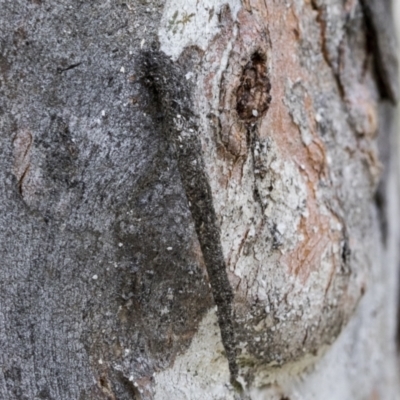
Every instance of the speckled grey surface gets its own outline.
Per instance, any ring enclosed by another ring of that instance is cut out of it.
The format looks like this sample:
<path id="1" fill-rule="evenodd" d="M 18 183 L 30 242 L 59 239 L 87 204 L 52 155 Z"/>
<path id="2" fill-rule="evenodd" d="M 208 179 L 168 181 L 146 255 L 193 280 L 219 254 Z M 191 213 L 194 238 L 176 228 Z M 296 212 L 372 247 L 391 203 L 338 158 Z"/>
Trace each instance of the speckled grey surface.
<path id="1" fill-rule="evenodd" d="M 0 59 L 0 165 L 1 177 L 0 238 L 1 279 L 0 302 L 0 399 L 107 399 L 107 389 L 120 399 L 131 399 L 135 390 L 133 380 L 150 379 L 154 371 L 170 364 L 176 354 L 187 346 L 202 315 L 211 305 L 211 298 L 190 214 L 170 145 L 163 134 L 149 92 L 141 83 L 137 60 L 143 38 L 151 43 L 162 10 L 161 3 L 109 1 L 2 1 L 0 5 L 1 54 Z"/>

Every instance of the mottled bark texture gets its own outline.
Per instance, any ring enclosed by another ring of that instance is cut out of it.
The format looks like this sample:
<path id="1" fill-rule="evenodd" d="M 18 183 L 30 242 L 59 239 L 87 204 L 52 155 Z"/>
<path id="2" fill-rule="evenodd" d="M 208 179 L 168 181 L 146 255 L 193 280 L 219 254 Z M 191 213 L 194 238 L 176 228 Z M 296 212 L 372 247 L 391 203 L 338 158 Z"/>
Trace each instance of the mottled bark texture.
<path id="1" fill-rule="evenodd" d="M 377 0 L 60 0 L 0 0 L 0 257 L 0 400 L 244 399 L 305 399 L 352 400 L 395 399 L 399 392 L 395 323 L 399 233 L 396 165 L 391 157 L 395 148 L 394 106 L 398 97 L 397 68 L 390 2 Z"/>

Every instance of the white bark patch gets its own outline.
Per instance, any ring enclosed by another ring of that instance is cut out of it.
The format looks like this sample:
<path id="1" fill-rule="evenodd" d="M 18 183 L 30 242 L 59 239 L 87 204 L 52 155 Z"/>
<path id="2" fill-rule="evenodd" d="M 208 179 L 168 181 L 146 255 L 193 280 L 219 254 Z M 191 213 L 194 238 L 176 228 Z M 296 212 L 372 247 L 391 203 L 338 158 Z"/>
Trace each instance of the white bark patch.
<path id="1" fill-rule="evenodd" d="M 344 116 L 343 101 L 332 77 L 332 66 L 326 64 L 321 46 L 319 27 L 315 18 L 315 10 L 301 2 L 291 10 L 273 2 L 266 8 L 261 2 L 238 11 L 230 4 L 232 13 L 216 17 L 222 3 L 211 13 L 209 1 L 197 6 L 194 1 L 172 3 L 168 1 L 163 20 L 163 25 L 159 32 L 162 50 L 176 60 L 185 48 L 195 44 L 206 52 L 195 80 L 197 87 L 194 96 L 204 163 L 220 228 L 220 239 L 230 285 L 234 295 L 232 306 L 234 313 L 233 328 L 237 337 L 236 354 L 240 382 L 245 386 L 262 386 L 291 379 L 320 357 L 339 335 L 366 289 L 370 271 L 374 263 L 374 249 L 379 248 L 372 203 L 374 188 L 372 169 L 374 162 L 374 142 L 368 135 L 368 148 L 360 148 L 354 129 Z M 238 94 L 247 66 L 256 54 L 265 62 L 272 99 L 264 115 L 250 107 L 245 119 L 240 113 L 241 98 Z M 211 343 L 208 336 L 199 333 L 187 354 L 180 359 L 192 363 L 194 355 L 202 345 L 196 339 Z M 196 398 L 192 393 L 200 393 L 201 398 L 206 398 L 199 382 L 190 377 L 192 392 L 181 394 L 189 398 Z M 184 366 L 178 361 L 172 370 L 179 375 Z M 166 380 L 161 388 L 166 399 L 169 394 Z M 279 22 L 283 13 L 287 18 L 285 28 Z M 253 117 L 259 117 L 257 124 L 249 124 Z M 300 40 L 287 32 L 299 32 Z M 213 354 L 215 348 L 209 344 L 207 352 Z"/>
<path id="2" fill-rule="evenodd" d="M 179 400 L 209 400 L 220 399 L 233 400 L 234 396 L 229 384 L 230 377 L 228 363 L 224 355 L 224 348 L 222 343 L 215 309 L 211 309 L 203 319 L 200 325 L 197 333 L 193 339 L 191 345 L 187 351 L 176 359 L 173 366 L 166 370 L 155 374 L 154 379 L 155 383 L 154 388 L 155 395 L 154 400 L 168 400 L 172 399 Z"/>
<path id="3" fill-rule="evenodd" d="M 218 14 L 222 6 L 226 4 L 229 5 L 233 15 L 235 16 L 241 5 L 239 0 L 205 0 L 200 2 L 196 0 L 168 0 L 164 8 L 164 14 L 162 20 L 162 24 L 159 31 L 159 37 L 161 45 L 161 50 L 176 60 L 184 49 L 186 47 L 195 45 L 204 50 L 207 48 L 208 44 L 218 31 Z"/>
<path id="4" fill-rule="evenodd" d="M 286 97 L 283 102 L 288 106 L 291 115 L 294 122 L 299 128 L 301 135 L 302 140 L 305 146 L 309 146 L 312 142 L 313 138 L 308 126 L 308 121 L 306 111 L 303 107 L 298 107 L 298 105 L 304 103 L 305 99 L 305 95 L 306 91 L 301 81 L 293 83 L 288 79 L 286 90 Z"/>

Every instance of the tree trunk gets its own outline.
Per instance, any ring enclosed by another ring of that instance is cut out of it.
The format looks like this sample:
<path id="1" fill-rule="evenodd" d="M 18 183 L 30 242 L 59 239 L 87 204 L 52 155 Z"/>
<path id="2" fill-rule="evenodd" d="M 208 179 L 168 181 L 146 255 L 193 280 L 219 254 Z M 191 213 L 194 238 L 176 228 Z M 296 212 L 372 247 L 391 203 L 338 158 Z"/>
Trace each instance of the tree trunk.
<path id="1" fill-rule="evenodd" d="M 283 399 L 371 400 L 399 398 L 396 331 L 399 225 L 394 107 L 398 95 L 397 68 L 390 0 L 97 0 L 0 0 L 0 166 L 1 178 L 0 361 L 0 399 L 41 399 L 56 400 Z"/>

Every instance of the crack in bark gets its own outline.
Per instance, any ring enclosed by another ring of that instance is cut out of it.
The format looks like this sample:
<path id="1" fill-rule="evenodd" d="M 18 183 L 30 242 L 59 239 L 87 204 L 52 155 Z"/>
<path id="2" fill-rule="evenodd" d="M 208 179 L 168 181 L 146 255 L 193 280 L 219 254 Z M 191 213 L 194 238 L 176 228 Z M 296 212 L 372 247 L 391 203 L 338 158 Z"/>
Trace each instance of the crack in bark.
<path id="1" fill-rule="evenodd" d="M 311 0 L 311 6 L 313 10 L 317 12 L 316 20 L 320 27 L 321 52 L 324 59 L 327 64 L 331 70 L 335 79 L 340 96 L 344 98 L 345 94 L 345 90 L 342 83 L 340 76 L 340 72 L 343 55 L 343 40 L 340 44 L 337 61 L 338 63 L 338 68 L 336 71 L 333 65 L 329 55 L 329 50 L 327 44 L 326 34 L 327 26 L 326 17 L 323 15 L 326 14 L 326 6 L 319 6 L 317 0 Z"/>
<path id="2" fill-rule="evenodd" d="M 14 151 L 14 163 L 13 170 L 18 182 L 18 187 L 20 195 L 23 197 L 23 188 L 24 182 L 29 173 L 30 167 L 30 154 L 32 146 L 33 140 L 32 134 L 28 130 L 23 130 L 17 134 L 13 141 Z"/>
<path id="3" fill-rule="evenodd" d="M 389 2 L 381 0 L 360 0 L 361 7 L 364 15 L 367 28 L 367 32 L 371 40 L 374 58 L 375 68 L 377 76 L 377 80 L 382 98 L 387 98 L 395 105 L 399 98 L 398 62 L 396 44 L 394 39 L 395 35 L 391 15 L 391 7 Z"/>
<path id="4" fill-rule="evenodd" d="M 374 61 L 377 80 L 381 96 L 388 99 L 395 104 L 399 97 L 398 66 L 397 53 L 393 39 L 394 35 L 390 15 L 390 7 L 381 0 L 359 0 L 364 17 L 366 26 L 366 34 L 371 45 Z M 342 39 L 338 51 L 338 67 L 336 71 L 329 56 L 329 49 L 327 48 L 326 35 L 327 22 L 326 19 L 326 6 L 319 5 L 317 0 L 311 0 L 311 8 L 318 13 L 316 20 L 320 26 L 321 36 L 321 52 L 327 64 L 332 70 L 336 79 L 341 96 L 344 97 L 345 89 L 341 80 L 341 64 L 343 59 L 344 43 Z"/>
<path id="5" fill-rule="evenodd" d="M 79 62 L 68 66 L 64 68 L 60 67 L 57 68 L 57 73 L 61 74 L 62 73 L 75 68 L 81 65 L 82 63 L 83 62 Z"/>
<path id="6" fill-rule="evenodd" d="M 259 166 L 257 165 L 256 148 L 256 143 L 259 142 L 258 131 L 258 125 L 252 125 L 247 128 L 248 134 L 248 146 L 250 149 L 252 157 L 253 177 L 253 183 L 254 187 L 253 192 L 253 196 L 256 203 L 258 203 L 261 209 L 262 216 L 263 222 L 264 220 L 265 206 L 260 195 L 257 183 L 257 176 L 259 173 Z"/>
<path id="7" fill-rule="evenodd" d="M 261 171 L 256 154 L 256 147 L 259 142 L 258 127 L 258 123 L 268 110 L 272 99 L 271 94 L 271 85 L 266 64 L 266 56 L 258 51 L 251 56 L 250 61 L 244 66 L 239 85 L 236 92 L 236 108 L 239 119 L 245 124 L 247 132 L 247 148 L 251 150 L 254 181 L 254 186 L 253 193 L 254 199 L 260 206 L 262 212 L 262 216 L 264 216 L 265 207 L 263 203 L 258 189 L 257 180 L 257 174 L 263 175 L 263 171 Z"/>

